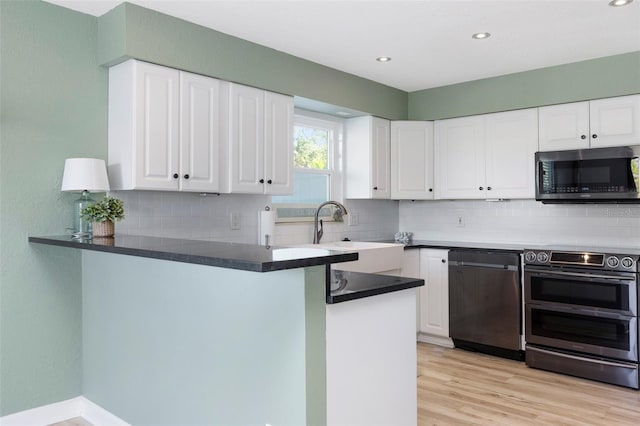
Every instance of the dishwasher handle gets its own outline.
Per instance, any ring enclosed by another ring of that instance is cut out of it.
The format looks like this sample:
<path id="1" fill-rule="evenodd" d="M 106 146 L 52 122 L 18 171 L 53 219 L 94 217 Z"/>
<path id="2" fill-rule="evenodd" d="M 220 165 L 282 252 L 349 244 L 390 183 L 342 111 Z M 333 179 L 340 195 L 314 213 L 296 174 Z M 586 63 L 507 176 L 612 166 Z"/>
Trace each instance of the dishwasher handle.
<path id="1" fill-rule="evenodd" d="M 498 264 L 486 263 L 463 261 L 450 261 L 449 264 L 450 268 L 457 267 L 472 267 L 488 269 L 496 269 L 512 271 L 519 271 L 519 265 L 512 265 Z"/>

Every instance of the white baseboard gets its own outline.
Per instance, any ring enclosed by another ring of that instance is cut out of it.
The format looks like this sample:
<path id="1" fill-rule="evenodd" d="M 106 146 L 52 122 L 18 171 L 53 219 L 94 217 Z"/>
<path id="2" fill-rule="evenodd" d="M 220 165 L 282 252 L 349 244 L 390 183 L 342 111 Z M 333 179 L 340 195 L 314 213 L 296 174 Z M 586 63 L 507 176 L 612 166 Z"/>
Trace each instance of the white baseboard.
<path id="1" fill-rule="evenodd" d="M 454 347 L 453 341 L 447 337 L 436 336 L 419 332 L 417 335 L 417 340 L 420 342 L 433 344 L 445 347 L 452 348 Z"/>
<path id="2" fill-rule="evenodd" d="M 96 426 L 130 426 L 129 424 L 91 401 L 82 396 L 71 399 L 31 409 L 5 416 L 0 418 L 0 426 L 44 426 L 74 418 L 81 417 Z"/>

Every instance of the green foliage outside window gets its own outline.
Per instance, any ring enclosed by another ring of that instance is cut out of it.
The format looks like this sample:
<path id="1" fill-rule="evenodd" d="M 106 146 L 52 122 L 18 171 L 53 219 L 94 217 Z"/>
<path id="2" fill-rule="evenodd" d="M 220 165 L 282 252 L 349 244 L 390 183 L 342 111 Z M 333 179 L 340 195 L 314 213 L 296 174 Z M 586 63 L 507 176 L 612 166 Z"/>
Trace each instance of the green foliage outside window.
<path id="1" fill-rule="evenodd" d="M 304 168 L 326 170 L 328 167 L 328 132 L 325 130 L 296 126 L 294 129 L 294 139 L 295 143 L 294 156 L 294 167 Z"/>

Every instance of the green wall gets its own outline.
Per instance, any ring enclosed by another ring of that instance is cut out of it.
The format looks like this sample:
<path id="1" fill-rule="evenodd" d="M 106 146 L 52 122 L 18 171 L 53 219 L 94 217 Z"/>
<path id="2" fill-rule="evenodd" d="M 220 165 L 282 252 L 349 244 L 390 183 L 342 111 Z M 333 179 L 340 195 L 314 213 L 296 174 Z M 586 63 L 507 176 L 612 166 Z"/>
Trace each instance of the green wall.
<path id="1" fill-rule="evenodd" d="M 330 68 L 172 17 L 134 5 L 125 3 L 99 18 L 99 61 L 103 64 L 114 64 L 130 57 L 281 93 L 295 95 L 344 107 L 391 119 L 406 119 L 408 93 L 403 91 Z"/>
<path id="2" fill-rule="evenodd" d="M 65 157 L 81 156 L 107 158 L 107 71 L 98 66 L 95 59 L 97 23 L 95 18 L 45 3 L 30 1 L 4 1 L 0 1 L 0 99 L 1 105 L 0 145 L 0 416 L 81 395 L 81 286 L 80 253 L 73 250 L 30 245 L 26 240 L 29 235 L 61 234 L 71 225 L 72 201 L 78 195 L 60 193 L 60 187 Z"/>
<path id="3" fill-rule="evenodd" d="M 83 281 L 83 392 L 87 398 L 132 425 L 325 425 L 326 400 L 309 398 L 311 389 L 324 396 L 326 389 L 324 266 L 261 273 L 97 252 L 86 251 L 82 253 Z M 308 358 L 308 349 L 315 349 L 313 360 Z M 117 271 L 117 274 L 104 274 L 105 270 Z"/>
<path id="4" fill-rule="evenodd" d="M 501 76 L 409 93 L 409 120 L 431 120 L 479 114 L 562 103 L 640 93 L 640 52 L 624 54 Z"/>

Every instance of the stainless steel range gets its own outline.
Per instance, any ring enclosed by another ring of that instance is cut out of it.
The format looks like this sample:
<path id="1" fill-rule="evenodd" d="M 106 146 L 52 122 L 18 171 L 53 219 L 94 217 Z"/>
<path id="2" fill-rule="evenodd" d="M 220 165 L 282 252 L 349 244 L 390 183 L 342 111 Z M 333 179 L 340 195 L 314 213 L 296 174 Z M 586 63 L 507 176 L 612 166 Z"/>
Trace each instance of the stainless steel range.
<path id="1" fill-rule="evenodd" d="M 618 253 L 536 250 L 531 249 L 524 252 L 524 264 L 526 362 L 528 366 L 639 389 L 638 312 L 638 256 Z"/>

